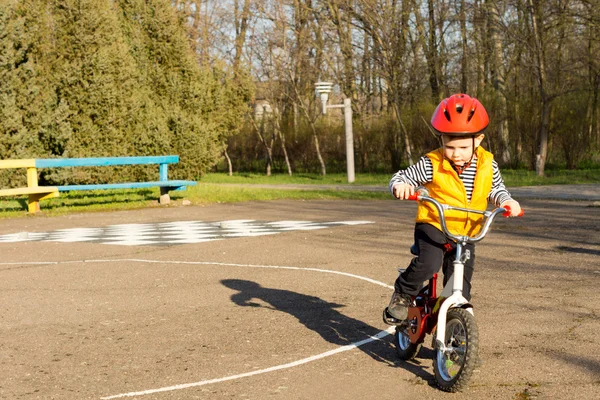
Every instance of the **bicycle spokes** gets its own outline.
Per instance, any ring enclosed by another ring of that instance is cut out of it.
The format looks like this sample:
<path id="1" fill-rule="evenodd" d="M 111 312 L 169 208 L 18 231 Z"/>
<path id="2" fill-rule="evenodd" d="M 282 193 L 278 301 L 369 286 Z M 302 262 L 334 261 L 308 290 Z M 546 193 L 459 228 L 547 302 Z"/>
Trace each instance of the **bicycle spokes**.
<path id="1" fill-rule="evenodd" d="M 436 357 L 434 363 L 434 368 L 436 376 L 436 381 L 439 387 L 446 391 L 453 392 L 459 391 L 466 386 L 475 366 L 478 355 L 478 330 L 473 315 L 464 309 L 458 308 L 453 308 L 448 313 L 448 318 L 445 330 L 445 337 L 443 345 L 436 349 Z"/>

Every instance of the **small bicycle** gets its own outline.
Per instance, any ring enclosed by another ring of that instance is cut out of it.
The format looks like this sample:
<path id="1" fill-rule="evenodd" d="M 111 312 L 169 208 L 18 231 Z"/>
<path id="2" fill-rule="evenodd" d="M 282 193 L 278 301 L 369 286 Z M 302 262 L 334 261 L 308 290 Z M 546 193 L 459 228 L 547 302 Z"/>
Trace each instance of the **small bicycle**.
<path id="1" fill-rule="evenodd" d="M 507 218 L 510 214 L 510 208 L 498 208 L 492 211 L 483 211 L 454 207 L 440 203 L 431 197 L 425 188 L 420 188 L 408 199 L 429 202 L 435 206 L 440 216 L 440 224 L 445 235 L 456 244 L 456 257 L 453 262 L 454 272 L 438 298 L 436 291 L 437 273 L 432 277 L 427 284 L 414 299 L 408 310 L 408 317 L 396 327 L 395 344 L 398 356 L 404 360 L 414 359 L 421 348 L 426 335 L 436 331 L 433 345 L 435 352 L 433 363 L 436 382 L 440 389 L 449 392 L 459 392 L 467 386 L 473 372 L 479 362 L 478 345 L 478 329 L 473 312 L 473 306 L 462 295 L 464 264 L 470 257 L 470 252 L 463 249 L 466 244 L 478 242 L 483 239 L 496 216 L 502 213 Z M 480 233 L 473 237 L 454 235 L 448 231 L 444 214 L 446 210 L 456 210 L 480 214 L 484 216 Z M 413 246 L 411 250 L 415 256 L 417 251 Z"/>

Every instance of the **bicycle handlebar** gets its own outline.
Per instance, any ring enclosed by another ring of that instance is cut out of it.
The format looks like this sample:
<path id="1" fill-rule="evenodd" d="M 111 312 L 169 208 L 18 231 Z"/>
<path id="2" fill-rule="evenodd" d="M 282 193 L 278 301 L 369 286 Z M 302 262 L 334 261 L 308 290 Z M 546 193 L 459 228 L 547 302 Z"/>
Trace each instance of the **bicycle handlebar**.
<path id="1" fill-rule="evenodd" d="M 432 203 L 436 208 L 440 217 L 440 224 L 445 235 L 451 239 L 462 242 L 469 243 L 474 243 L 483 239 L 492 223 L 494 219 L 498 214 L 502 213 L 504 217 L 509 217 L 511 213 L 511 209 L 510 206 L 500 207 L 492 211 L 484 211 L 451 206 L 439 202 L 429 196 L 429 192 L 424 188 L 418 188 L 416 192 L 408 197 L 407 200 L 424 201 Z M 448 230 L 445 219 L 445 210 L 455 210 L 480 214 L 484 215 L 485 219 L 480 233 L 474 237 L 454 235 Z M 524 212 L 522 209 L 518 216 L 523 216 Z"/>

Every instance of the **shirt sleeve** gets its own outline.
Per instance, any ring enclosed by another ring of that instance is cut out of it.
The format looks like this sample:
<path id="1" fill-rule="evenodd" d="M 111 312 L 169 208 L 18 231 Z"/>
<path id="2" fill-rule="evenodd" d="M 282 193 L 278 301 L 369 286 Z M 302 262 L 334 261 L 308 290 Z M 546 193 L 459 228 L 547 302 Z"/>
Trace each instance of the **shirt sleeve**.
<path id="1" fill-rule="evenodd" d="M 392 193 L 394 184 L 399 183 L 405 183 L 415 187 L 420 186 L 428 182 L 431 182 L 433 177 L 433 166 L 431 160 L 424 155 L 417 163 L 404 170 L 401 170 L 392 176 L 389 184 L 389 188 Z"/>
<path id="2" fill-rule="evenodd" d="M 505 202 L 512 199 L 511 195 L 506 188 L 498 166 L 497 162 L 493 160 L 493 176 L 492 189 L 488 197 L 488 201 L 493 204 L 497 207 L 499 207 Z"/>

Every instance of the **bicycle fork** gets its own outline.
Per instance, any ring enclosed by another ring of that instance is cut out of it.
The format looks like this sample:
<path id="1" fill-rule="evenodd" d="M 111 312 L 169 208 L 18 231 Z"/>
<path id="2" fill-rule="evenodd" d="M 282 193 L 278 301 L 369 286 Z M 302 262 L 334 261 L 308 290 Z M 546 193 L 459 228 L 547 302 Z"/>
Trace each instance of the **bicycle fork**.
<path id="1" fill-rule="evenodd" d="M 470 257 L 470 251 L 463 252 L 463 247 L 465 243 L 458 242 L 456 248 L 456 257 L 453 262 L 454 270 L 453 274 L 449 280 L 449 284 L 442 290 L 441 297 L 445 298 L 440 307 L 437 318 L 436 339 L 436 348 L 444 352 L 452 350 L 446 346 L 445 335 L 446 328 L 447 314 L 450 308 L 462 308 L 473 314 L 473 307 L 466 298 L 462 295 L 464 270 L 464 264 Z"/>

